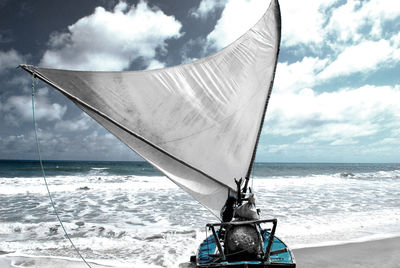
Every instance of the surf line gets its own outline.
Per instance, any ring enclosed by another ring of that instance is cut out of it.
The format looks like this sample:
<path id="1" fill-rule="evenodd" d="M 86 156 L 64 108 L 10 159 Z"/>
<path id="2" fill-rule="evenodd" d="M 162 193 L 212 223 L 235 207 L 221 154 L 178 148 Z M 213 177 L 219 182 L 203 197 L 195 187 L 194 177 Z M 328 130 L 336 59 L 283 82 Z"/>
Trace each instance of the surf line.
<path id="1" fill-rule="evenodd" d="M 39 141 L 38 136 L 37 130 L 37 126 L 35 114 L 35 77 L 37 81 L 37 79 L 33 73 L 32 78 L 32 111 L 33 121 L 35 136 L 37 150 L 40 164 L 42 172 L 43 178 L 47 191 L 52 207 L 57 218 L 64 232 L 66 238 L 68 239 L 72 246 L 80 257 L 89 268 L 92 268 L 82 255 L 71 239 L 61 220 L 59 216 L 59 214 L 56 208 L 50 191 L 48 185 L 42 160 Z"/>

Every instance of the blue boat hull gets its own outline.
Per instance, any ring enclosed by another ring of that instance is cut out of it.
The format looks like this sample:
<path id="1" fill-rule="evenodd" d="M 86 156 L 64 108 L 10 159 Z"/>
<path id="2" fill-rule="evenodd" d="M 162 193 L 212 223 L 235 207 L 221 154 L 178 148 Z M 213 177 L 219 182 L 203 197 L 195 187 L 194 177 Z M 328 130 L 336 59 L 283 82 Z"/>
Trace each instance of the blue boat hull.
<path id="1" fill-rule="evenodd" d="M 296 267 L 295 261 L 293 256 L 290 250 L 285 243 L 275 236 L 274 237 L 270 256 L 268 261 L 264 260 L 257 260 L 235 261 L 230 262 L 228 261 L 222 261 L 218 258 L 216 253 L 218 252 L 216 240 L 214 235 L 211 235 L 205 239 L 200 246 L 196 258 L 196 267 L 206 268 L 207 267 L 230 267 L 228 268 L 240 267 Z M 270 236 L 270 232 L 266 231 L 262 231 L 263 241 L 264 250 L 266 250 L 269 240 Z"/>

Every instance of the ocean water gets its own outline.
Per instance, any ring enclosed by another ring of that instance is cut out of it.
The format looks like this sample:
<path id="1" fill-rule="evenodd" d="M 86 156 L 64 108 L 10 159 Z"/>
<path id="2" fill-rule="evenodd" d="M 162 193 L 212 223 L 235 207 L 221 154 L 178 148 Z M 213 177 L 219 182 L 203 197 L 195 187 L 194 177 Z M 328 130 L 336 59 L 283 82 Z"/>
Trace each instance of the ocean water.
<path id="1" fill-rule="evenodd" d="M 71 161 L 44 161 L 49 186 L 59 214 L 73 241 L 87 259 L 101 263 L 133 267 L 179 267 L 180 263 L 188 262 L 206 235 L 205 223 L 218 221 L 208 211 L 151 166 L 144 162 L 93 162 Z M 400 235 L 400 164 L 329 164 L 255 163 L 251 184 L 256 196 L 257 207 L 261 209 L 262 218 L 278 218 L 277 235 L 292 248 L 375 239 Z M 37 161 L 0 161 L 0 251 L 27 256 L 49 256 L 78 259 L 77 255 L 65 237 L 51 206 Z"/>

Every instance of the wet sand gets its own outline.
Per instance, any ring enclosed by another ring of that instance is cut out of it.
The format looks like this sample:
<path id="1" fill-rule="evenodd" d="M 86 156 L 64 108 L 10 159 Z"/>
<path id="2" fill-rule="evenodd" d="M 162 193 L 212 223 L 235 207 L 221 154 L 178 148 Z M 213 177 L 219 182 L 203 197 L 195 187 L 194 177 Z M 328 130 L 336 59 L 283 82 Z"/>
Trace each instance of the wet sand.
<path id="1" fill-rule="evenodd" d="M 80 260 L 76 260 L 66 259 L 54 257 L 42 257 L 26 256 L 4 255 L 0 255 L 0 268 L 14 268 L 18 267 L 31 268 L 81 268 L 88 267 L 84 262 Z M 101 265 L 94 262 L 88 262 L 92 268 L 104 268 L 117 267 L 110 265 Z"/>
<path id="2" fill-rule="evenodd" d="M 361 268 L 400 268 L 400 237 L 387 239 L 357 243 L 352 243 L 339 245 L 297 249 L 293 250 L 297 265 L 297 268 Z M 66 268 L 74 268 L 87 267 L 82 261 L 60 258 L 17 256 L 13 254 L 4 254 L 0 253 L 0 268 L 7 268 L 23 267 L 48 268 L 52 267 Z M 89 262 L 92 268 L 121 267 L 132 267 L 131 265 L 102 265 L 95 262 Z M 155 267 L 152 265 L 145 265 L 135 264 L 133 267 Z M 179 267 L 187 267 L 182 265 Z"/>
<path id="3" fill-rule="evenodd" d="M 298 268 L 362 268 L 400 268 L 400 237 L 392 238 L 380 240 L 357 243 L 344 244 L 340 245 L 311 248 L 306 248 L 293 250 L 297 265 Z"/>

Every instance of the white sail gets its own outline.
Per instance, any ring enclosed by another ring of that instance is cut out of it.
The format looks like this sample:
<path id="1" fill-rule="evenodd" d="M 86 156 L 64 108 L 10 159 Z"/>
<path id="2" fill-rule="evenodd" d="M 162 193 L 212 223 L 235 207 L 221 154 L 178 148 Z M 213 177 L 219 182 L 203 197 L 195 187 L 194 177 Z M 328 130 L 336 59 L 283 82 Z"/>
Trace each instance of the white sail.
<path id="1" fill-rule="evenodd" d="M 280 14 L 278 2 L 273 0 L 268 10 L 255 26 L 232 44 L 215 54 L 191 63 L 157 70 L 126 72 L 100 72 L 60 70 L 22 65 L 20 66 L 60 91 L 123 142 L 161 171 L 170 179 L 218 216 L 227 198 L 229 192 L 236 192 L 234 179 L 249 176 L 273 82 L 280 42 Z"/>

